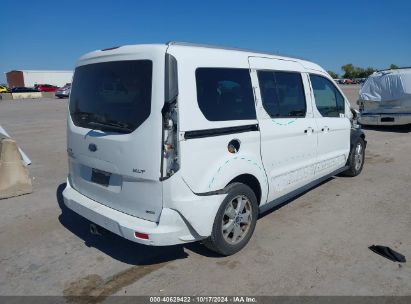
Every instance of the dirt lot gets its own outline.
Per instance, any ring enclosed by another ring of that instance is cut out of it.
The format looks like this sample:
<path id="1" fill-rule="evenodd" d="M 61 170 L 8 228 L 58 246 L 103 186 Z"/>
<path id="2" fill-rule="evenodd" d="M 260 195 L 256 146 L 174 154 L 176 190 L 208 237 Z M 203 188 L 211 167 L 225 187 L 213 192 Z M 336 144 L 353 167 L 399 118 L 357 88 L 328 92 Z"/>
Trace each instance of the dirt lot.
<path id="1" fill-rule="evenodd" d="M 33 161 L 30 170 L 34 186 L 33 194 L 0 201 L 0 295 L 79 295 L 83 294 L 102 295 L 122 294 L 133 295 L 360 295 L 411 295 L 411 268 L 409 262 L 399 265 L 372 253 L 367 247 L 373 244 L 387 245 L 402 253 L 411 261 L 411 187 L 411 127 L 401 128 L 366 129 L 368 143 L 364 172 L 356 178 L 338 177 L 331 179 L 275 211 L 266 214 L 259 220 L 252 240 L 244 250 L 231 257 L 217 257 L 198 244 L 160 248 L 145 247 L 122 239 L 112 234 L 101 237 L 90 235 L 87 220 L 63 208 L 61 196 L 67 171 L 65 130 L 67 102 L 53 99 L 42 100 L 8 101 L 0 102 L 0 124 L 14 137 Z M 355 102 L 357 86 L 343 86 L 350 99 Z"/>

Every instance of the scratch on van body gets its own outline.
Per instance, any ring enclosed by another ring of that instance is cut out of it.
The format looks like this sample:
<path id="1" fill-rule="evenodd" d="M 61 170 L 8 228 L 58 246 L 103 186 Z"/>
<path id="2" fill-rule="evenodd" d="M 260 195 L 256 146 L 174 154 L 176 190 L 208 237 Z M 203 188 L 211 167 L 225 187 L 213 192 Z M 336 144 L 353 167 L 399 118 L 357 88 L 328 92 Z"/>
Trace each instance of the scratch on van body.
<path id="1" fill-rule="evenodd" d="M 265 172 L 261 166 L 255 161 L 252 161 L 254 160 L 248 158 L 235 156 L 230 159 L 226 160 L 217 170 L 210 182 L 208 186 L 208 187 L 210 190 L 217 176 L 221 171 L 224 168 L 231 162 L 232 162 L 235 160 L 241 160 L 249 162 L 247 163 L 251 163 L 255 166 L 261 171 L 267 185 L 268 185 L 268 181 Z"/>
<path id="2" fill-rule="evenodd" d="M 280 126 L 284 126 L 289 125 L 297 121 L 297 118 L 295 118 L 295 119 L 287 121 L 288 122 L 279 122 L 273 119 L 272 120 L 273 123 Z"/>

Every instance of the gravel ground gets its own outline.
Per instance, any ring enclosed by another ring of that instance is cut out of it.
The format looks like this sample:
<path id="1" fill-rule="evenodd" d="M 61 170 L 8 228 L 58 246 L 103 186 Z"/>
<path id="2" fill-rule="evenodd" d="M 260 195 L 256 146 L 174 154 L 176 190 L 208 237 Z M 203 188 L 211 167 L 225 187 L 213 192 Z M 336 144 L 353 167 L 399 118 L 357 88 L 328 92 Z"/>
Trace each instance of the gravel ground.
<path id="1" fill-rule="evenodd" d="M 411 295 L 411 268 L 409 262 L 399 265 L 375 254 L 367 248 L 373 244 L 387 245 L 411 259 L 411 206 L 410 202 L 411 158 L 411 127 L 366 129 L 368 143 L 365 166 L 362 174 L 354 178 L 335 177 L 277 209 L 259 218 L 253 238 L 244 250 L 232 257 L 217 257 L 199 244 L 189 244 L 185 246 L 147 247 L 127 241 L 110 233 L 100 238 L 89 234 L 87 220 L 63 208 L 61 196 L 67 171 L 66 146 L 65 138 L 67 102 L 53 99 L 0 102 L 0 123 L 17 141 L 33 162 L 30 168 L 34 189 L 32 194 L 0 201 L 0 295 L 192 295 Z M 342 86 L 351 102 L 355 103 L 358 86 Z"/>

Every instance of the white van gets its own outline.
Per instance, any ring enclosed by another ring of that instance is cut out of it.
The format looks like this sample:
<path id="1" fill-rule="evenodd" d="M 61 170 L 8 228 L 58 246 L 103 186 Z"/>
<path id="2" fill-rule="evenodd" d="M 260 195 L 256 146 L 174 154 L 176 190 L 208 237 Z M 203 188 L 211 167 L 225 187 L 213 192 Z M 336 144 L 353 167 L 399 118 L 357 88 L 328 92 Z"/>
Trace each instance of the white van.
<path id="1" fill-rule="evenodd" d="M 364 134 L 352 121 L 353 115 L 348 101 L 329 75 L 320 66 L 307 61 L 244 50 L 172 42 L 166 44 L 125 46 L 92 52 L 80 58 L 75 70 L 70 97 L 68 124 L 68 143 L 69 173 L 66 188 L 63 193 L 65 205 L 97 225 L 132 241 L 148 245 L 169 245 L 203 240 L 205 245 L 223 255 L 233 254 L 245 246 L 253 233 L 258 215 L 340 172 L 350 176 L 358 175 L 362 170 L 366 143 Z"/>

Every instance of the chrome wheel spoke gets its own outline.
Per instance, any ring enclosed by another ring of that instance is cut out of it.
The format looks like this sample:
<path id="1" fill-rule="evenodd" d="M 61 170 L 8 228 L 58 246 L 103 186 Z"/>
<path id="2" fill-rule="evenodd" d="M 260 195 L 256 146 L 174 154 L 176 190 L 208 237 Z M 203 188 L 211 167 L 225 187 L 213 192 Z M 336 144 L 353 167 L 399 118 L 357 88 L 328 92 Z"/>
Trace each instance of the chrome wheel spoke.
<path id="1" fill-rule="evenodd" d="M 238 202 L 236 210 L 237 214 L 243 213 L 242 212 L 243 210 L 247 201 L 248 201 L 245 197 L 241 196 L 242 197 L 237 198 L 237 202 Z"/>
<path id="2" fill-rule="evenodd" d="M 234 220 L 230 219 L 223 227 L 223 232 L 224 234 L 228 234 L 232 232 L 234 228 Z"/>
<path id="3" fill-rule="evenodd" d="M 238 238 L 241 236 L 243 231 L 242 230 L 240 226 L 239 225 L 235 225 L 234 227 L 232 241 L 234 243 L 236 243 Z"/>
<path id="4" fill-rule="evenodd" d="M 235 215 L 236 215 L 236 211 L 233 206 L 231 201 L 231 203 L 228 206 L 226 210 L 225 211 L 225 215 L 227 215 L 230 219 L 234 219 Z"/>

